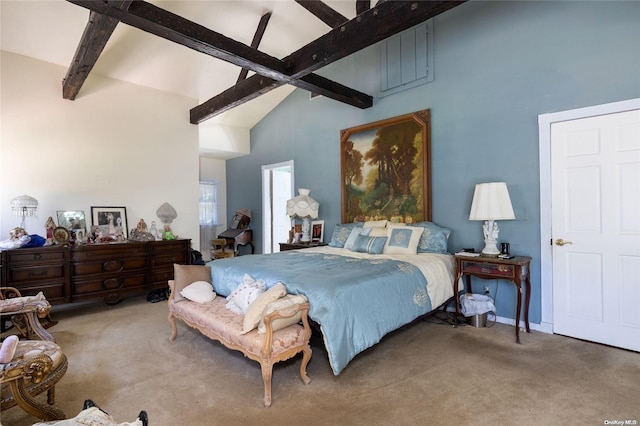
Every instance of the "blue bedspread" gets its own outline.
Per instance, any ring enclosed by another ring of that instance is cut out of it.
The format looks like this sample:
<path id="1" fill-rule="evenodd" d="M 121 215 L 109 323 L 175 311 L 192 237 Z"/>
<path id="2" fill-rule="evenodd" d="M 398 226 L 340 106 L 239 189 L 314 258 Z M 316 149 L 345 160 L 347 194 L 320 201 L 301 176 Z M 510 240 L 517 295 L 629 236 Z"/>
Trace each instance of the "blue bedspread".
<path id="1" fill-rule="evenodd" d="M 288 292 L 294 294 L 304 294 L 310 302 L 309 316 L 320 324 L 333 373 L 337 376 L 357 354 L 379 342 L 384 335 L 410 322 L 419 316 L 431 311 L 434 307 L 427 291 L 427 281 L 419 268 L 410 263 L 377 256 L 361 258 L 318 252 L 309 249 L 215 260 L 206 264 L 211 266 L 214 289 L 220 295 L 227 296 L 236 288 L 246 273 L 255 279 L 263 279 L 268 288 L 280 281 L 286 286 Z"/>

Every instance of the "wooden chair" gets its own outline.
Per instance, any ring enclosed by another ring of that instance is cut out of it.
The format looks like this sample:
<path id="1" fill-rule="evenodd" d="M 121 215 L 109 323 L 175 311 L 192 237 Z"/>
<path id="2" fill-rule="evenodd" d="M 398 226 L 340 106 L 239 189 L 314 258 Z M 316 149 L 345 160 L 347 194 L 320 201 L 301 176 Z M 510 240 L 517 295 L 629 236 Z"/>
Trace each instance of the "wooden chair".
<path id="1" fill-rule="evenodd" d="M 35 296 L 22 296 L 20 292 L 15 288 L 11 287 L 0 287 L 0 320 L 2 323 L 2 331 L 5 331 L 5 321 L 10 321 L 13 326 L 17 329 L 21 337 L 28 339 L 36 339 L 54 341 L 53 335 L 47 332 L 41 322 L 43 320 L 50 326 L 58 322 L 51 320 L 50 313 L 51 306 L 42 293 Z"/>
<path id="2" fill-rule="evenodd" d="M 17 336 L 13 335 L 6 338 L 0 351 L 5 359 L 0 359 L 0 383 L 1 389 L 0 410 L 4 411 L 17 405 L 30 415 L 46 420 L 58 420 L 66 418 L 64 413 L 53 405 L 55 401 L 55 385 L 64 375 L 68 366 L 67 358 L 58 345 L 51 341 L 43 340 L 32 340 L 20 341 Z M 47 399 L 45 404 L 35 397 L 46 391 Z"/>
<path id="3" fill-rule="evenodd" d="M 215 239 L 211 240 L 211 252 L 213 260 L 218 259 L 234 257 L 235 255 L 234 251 L 227 246 L 227 240 L 223 238 L 224 239 Z"/>

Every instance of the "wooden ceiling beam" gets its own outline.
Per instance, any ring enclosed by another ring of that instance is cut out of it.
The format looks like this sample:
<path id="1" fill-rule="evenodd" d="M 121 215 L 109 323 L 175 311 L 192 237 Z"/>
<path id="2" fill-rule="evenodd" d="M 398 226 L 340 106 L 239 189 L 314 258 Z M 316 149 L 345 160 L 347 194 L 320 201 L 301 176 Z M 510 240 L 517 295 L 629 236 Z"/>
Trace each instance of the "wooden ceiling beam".
<path id="1" fill-rule="evenodd" d="M 425 1 L 413 0 L 411 1 L 386 1 L 358 15 L 353 19 L 313 41 L 284 59 L 292 68 L 291 77 L 299 78 L 387 38 L 410 28 L 467 1 Z"/>
<path id="2" fill-rule="evenodd" d="M 306 9 L 319 19 L 332 28 L 334 28 L 348 21 L 348 19 L 344 16 L 330 7 L 320 0 L 294 0 L 300 5 Z"/>
<path id="3" fill-rule="evenodd" d="M 134 0 L 126 11 L 115 7 L 107 3 L 93 0 L 66 0 L 72 3 L 86 8 L 94 12 L 107 15 L 129 25 L 219 59 L 226 61 L 255 72 L 262 76 L 279 81 L 283 84 L 291 84 L 361 108 L 371 107 L 373 101 L 371 96 L 354 90 L 319 76 L 291 79 L 288 74 L 289 66 L 286 61 L 282 61 L 186 19 L 141 0 Z M 339 93 L 332 93 L 332 90 L 339 90 Z"/>
<path id="4" fill-rule="evenodd" d="M 110 16 L 126 24 L 208 55 L 231 63 L 277 80 L 290 80 L 287 74 L 288 68 L 287 64 L 280 60 L 191 21 L 142 0 L 134 0 L 127 11 L 121 10 L 101 1 L 89 0 L 66 0 L 71 3 L 84 7 L 92 11 Z"/>
<path id="5" fill-rule="evenodd" d="M 78 94 L 87 77 L 97 61 L 111 35 L 119 22 L 117 19 L 90 11 L 89 19 L 77 48 L 70 66 L 66 75 L 63 81 L 63 99 L 74 100 Z M 113 7 L 123 10 L 126 10 L 133 0 L 113 0 L 109 2 Z"/>
<path id="6" fill-rule="evenodd" d="M 319 68 L 349 55 L 355 52 L 416 25 L 465 2 L 467 0 L 455 1 L 379 1 L 375 7 L 360 14 L 350 21 L 332 30 L 324 36 L 310 43 L 282 60 L 291 63 L 296 77 L 300 79 Z M 284 83 L 276 82 L 260 85 L 253 83 L 261 92 L 255 96 L 245 87 L 236 89 L 232 88 L 193 108 L 190 113 L 191 123 L 199 123 L 228 110 L 224 103 L 236 106 L 249 101 L 264 93 L 281 86 Z"/>
<path id="7" fill-rule="evenodd" d="M 263 36 L 269 21 L 272 13 L 268 12 L 262 16 L 259 23 L 255 33 L 251 44 L 251 48 L 256 49 L 258 48 Z M 247 77 L 248 73 L 248 69 L 242 67 L 237 82 L 243 80 Z"/>
<path id="8" fill-rule="evenodd" d="M 370 9 L 371 5 L 371 4 L 370 0 L 356 0 L 356 14 L 360 14 Z"/>
<path id="9" fill-rule="evenodd" d="M 256 74 L 239 82 L 234 86 L 195 107 L 190 110 L 190 123 L 198 124 L 242 104 L 252 100 L 286 83 Z M 373 98 L 368 95 L 347 87 L 315 74 L 310 74 L 297 80 L 292 80 L 289 84 L 324 96 L 362 109 L 368 108 L 373 105 Z"/>

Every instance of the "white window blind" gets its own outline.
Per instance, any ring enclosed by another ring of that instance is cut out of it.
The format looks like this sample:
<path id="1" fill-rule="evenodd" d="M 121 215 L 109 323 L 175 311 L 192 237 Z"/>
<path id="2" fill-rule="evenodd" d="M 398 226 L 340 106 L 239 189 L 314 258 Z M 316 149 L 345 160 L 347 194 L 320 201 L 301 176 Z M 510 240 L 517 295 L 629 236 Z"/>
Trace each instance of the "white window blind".
<path id="1" fill-rule="evenodd" d="M 200 238 L 200 251 L 205 259 L 211 259 L 210 255 L 211 240 L 216 238 L 216 225 L 219 225 L 218 181 L 201 181 L 199 185 L 199 216 Z"/>

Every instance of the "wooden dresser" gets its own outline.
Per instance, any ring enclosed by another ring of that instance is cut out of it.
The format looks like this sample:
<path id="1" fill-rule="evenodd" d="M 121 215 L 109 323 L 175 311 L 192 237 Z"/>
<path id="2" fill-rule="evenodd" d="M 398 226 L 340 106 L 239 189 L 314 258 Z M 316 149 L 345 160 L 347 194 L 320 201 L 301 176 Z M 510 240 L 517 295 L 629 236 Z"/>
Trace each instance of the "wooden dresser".
<path id="1" fill-rule="evenodd" d="M 71 303 L 96 299 L 104 299 L 106 303 L 117 303 L 126 294 L 141 294 L 153 289 L 168 287 L 167 281 L 173 278 L 173 263 L 190 264 L 190 239 L 184 239 L 159 241 L 77 245 L 73 246 L 53 246 L 36 248 L 4 250 L 0 252 L 0 273 L 1 285 L 15 287 L 24 295 L 35 295 L 41 290 L 51 304 Z"/>

